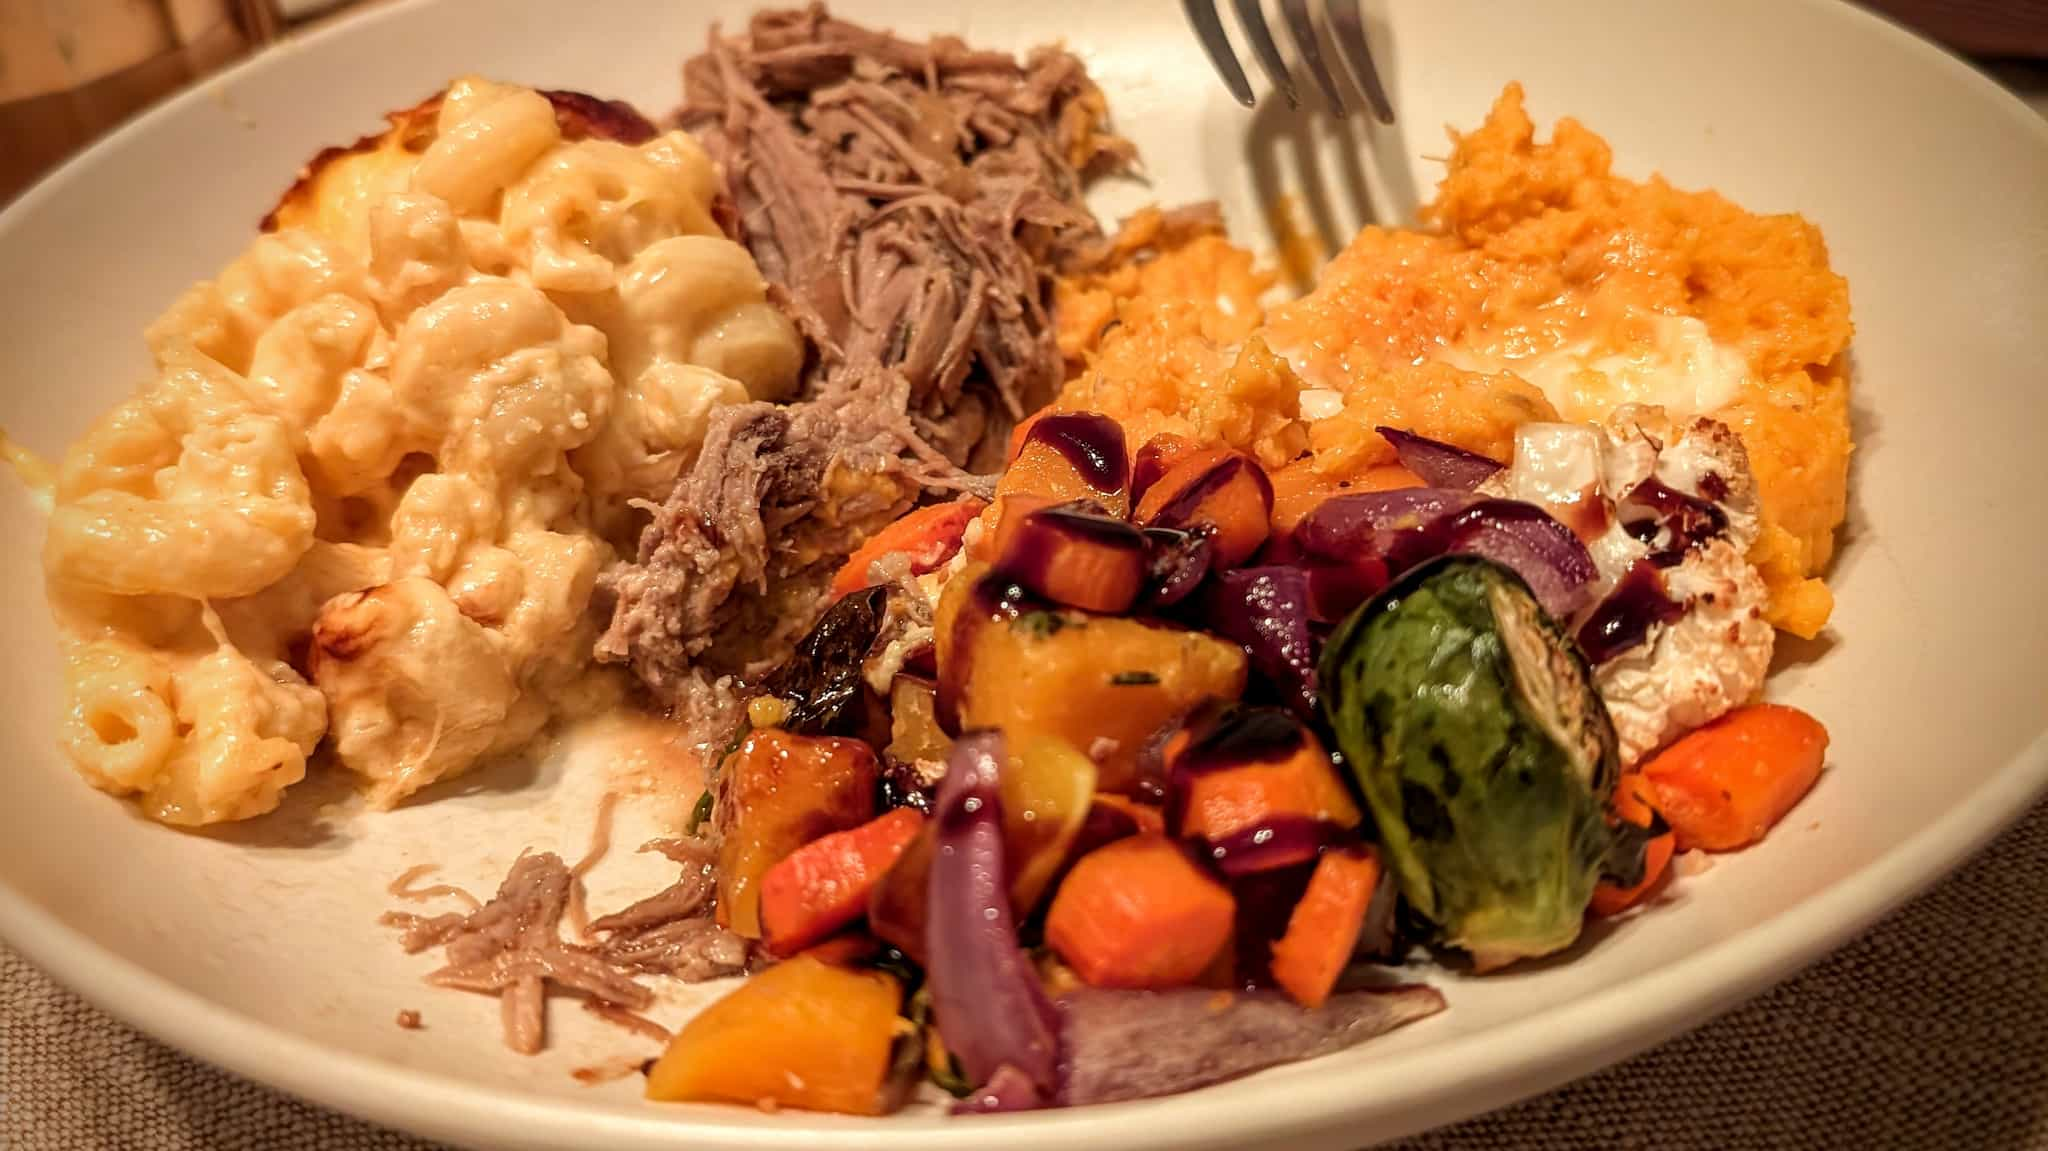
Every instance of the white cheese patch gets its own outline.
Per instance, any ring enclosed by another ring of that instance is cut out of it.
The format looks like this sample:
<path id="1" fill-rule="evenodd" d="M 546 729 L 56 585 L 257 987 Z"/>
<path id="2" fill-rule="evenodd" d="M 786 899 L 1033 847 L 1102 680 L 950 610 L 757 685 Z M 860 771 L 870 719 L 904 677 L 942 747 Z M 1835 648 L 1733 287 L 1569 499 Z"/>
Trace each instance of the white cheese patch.
<path id="1" fill-rule="evenodd" d="M 1597 350 L 1589 341 L 1576 341 L 1542 353 L 1510 357 L 1477 353 L 1458 347 L 1447 348 L 1439 357 L 1445 362 L 1468 371 L 1513 372 L 1539 389 L 1568 421 L 1599 420 L 1624 403 L 1659 405 L 1675 419 L 1714 413 L 1738 398 L 1748 381 L 1748 365 L 1741 352 L 1713 340 L 1704 321 L 1688 316 L 1658 315 L 1651 320 L 1651 341 L 1621 352 Z"/>

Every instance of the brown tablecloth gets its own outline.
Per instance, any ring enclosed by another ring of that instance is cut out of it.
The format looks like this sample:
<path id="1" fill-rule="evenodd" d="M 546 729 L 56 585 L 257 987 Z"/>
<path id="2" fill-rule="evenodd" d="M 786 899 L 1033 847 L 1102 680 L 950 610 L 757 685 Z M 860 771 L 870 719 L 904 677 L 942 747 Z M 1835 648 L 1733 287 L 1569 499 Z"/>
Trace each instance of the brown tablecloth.
<path id="1" fill-rule="evenodd" d="M 1856 1151 L 1884 1148 L 2048 1149 L 2048 805 L 2043 805 L 1961 872 L 1820 964 L 1738 1011 L 1609 1071 L 1529 1102 L 1404 1144 L 1403 1151 L 1653 1148 L 1657 1151 L 1739 1151 L 1769 1148 Z M 0 948 L 0 1148 L 12 1151 L 149 1148 L 155 1151 L 222 1151 L 314 1147 L 329 1151 L 431 1151 L 429 1145 L 336 1116 L 198 1064 L 104 1017 Z"/>

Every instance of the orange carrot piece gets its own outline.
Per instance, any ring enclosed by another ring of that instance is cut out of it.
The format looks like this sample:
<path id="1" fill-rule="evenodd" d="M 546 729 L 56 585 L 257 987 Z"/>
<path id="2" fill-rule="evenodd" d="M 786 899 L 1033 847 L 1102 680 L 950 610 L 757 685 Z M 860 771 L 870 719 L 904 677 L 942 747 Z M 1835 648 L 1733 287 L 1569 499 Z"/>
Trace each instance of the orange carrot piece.
<path id="1" fill-rule="evenodd" d="M 1322 475 L 1314 468 L 1312 460 L 1305 458 L 1268 473 L 1274 489 L 1271 529 L 1276 536 L 1291 532 L 1308 513 L 1327 499 L 1351 493 L 1376 492 L 1423 485 L 1423 481 L 1411 471 L 1397 464 L 1376 466 L 1351 479 L 1339 480 Z"/>
<path id="2" fill-rule="evenodd" d="M 1203 450 L 1197 440 L 1174 433 L 1161 433 L 1146 441 L 1132 461 L 1131 491 L 1139 498 L 1177 465 Z"/>
<path id="3" fill-rule="evenodd" d="M 875 886 L 923 826 L 923 816 L 911 808 L 898 808 L 854 829 L 830 834 L 806 844 L 769 868 L 760 885 L 760 913 L 766 947 L 774 954 L 789 956 L 825 938 L 863 915 Z"/>
<path id="4" fill-rule="evenodd" d="M 1312 733 L 1303 730 L 1301 745 L 1284 760 L 1188 772 L 1179 830 L 1181 835 L 1217 841 L 1280 816 L 1294 816 L 1330 823 L 1348 830 L 1363 821 L 1361 811 L 1335 770 L 1333 762 Z M 1178 760 L 1192 737 L 1185 731 L 1176 733 L 1166 748 L 1169 765 Z"/>
<path id="5" fill-rule="evenodd" d="M 1232 932 L 1236 908 L 1229 892 L 1200 868 L 1171 840 L 1155 834 L 1120 839 L 1082 858 L 1063 881 L 1047 915 L 1044 936 L 1057 954 L 1091 986 L 1134 989 L 1189 985 L 1206 970 Z"/>
<path id="6" fill-rule="evenodd" d="M 1639 902 L 1661 879 L 1675 852 L 1676 833 L 1666 832 L 1646 844 L 1643 878 L 1638 884 L 1624 889 L 1604 880 L 1595 886 L 1589 907 L 1593 914 L 1603 916 L 1615 915 Z M 1651 800 L 1652 786 L 1641 772 L 1624 775 L 1617 783 L 1610 805 L 1613 818 L 1640 827 L 1650 826 L 1656 814 Z"/>
<path id="7" fill-rule="evenodd" d="M 1114 808 L 1127 814 L 1132 820 L 1140 834 L 1162 834 L 1165 829 L 1164 812 L 1158 807 L 1141 803 L 1127 796 L 1111 794 L 1097 793 L 1090 802 L 1097 805 Z"/>
<path id="8" fill-rule="evenodd" d="M 1377 854 L 1369 845 L 1325 852 L 1317 863 L 1303 895 L 1291 913 L 1285 933 L 1272 947 L 1270 974 L 1281 989 L 1303 1006 L 1314 1009 L 1324 1004 L 1353 953 L 1382 870 Z"/>
<path id="9" fill-rule="evenodd" d="M 1827 732 L 1816 719 L 1797 709 L 1773 703 L 1742 707 L 1684 737 L 1654 757 L 1641 769 L 1652 787 L 1652 802 L 1674 829 L 1678 850 L 1730 851 L 1755 843 L 1804 796 L 1818 778 L 1829 742 Z"/>
<path id="10" fill-rule="evenodd" d="M 1026 439 L 996 484 L 998 497 L 1019 494 L 1043 496 L 1056 503 L 1083 498 L 1101 503 L 1112 515 L 1123 517 L 1128 509 L 1128 494 L 1123 488 L 1107 491 L 1095 487 L 1058 446 L 1043 439 Z"/>
<path id="11" fill-rule="evenodd" d="M 1387 464 L 1370 468 L 1360 476 L 1344 485 L 1343 490 L 1351 492 L 1376 492 L 1406 488 L 1426 486 L 1420 477 L 1405 467 L 1398 464 Z"/>
<path id="12" fill-rule="evenodd" d="M 982 500 L 972 498 L 918 508 L 881 529 L 852 554 L 835 575 L 830 592 L 835 599 L 870 585 L 869 569 L 875 561 L 896 552 L 908 555 L 913 575 L 930 572 L 949 562 L 958 550 L 968 523 L 983 510 Z"/>
<path id="13" fill-rule="evenodd" d="M 1043 418 L 1054 411 L 1050 408 L 1043 408 L 1014 425 L 1008 441 L 1005 457 L 1006 464 L 1015 462 L 1022 451 L 1035 425 Z"/>
<path id="14" fill-rule="evenodd" d="M 1246 562 L 1270 536 L 1273 493 L 1269 480 L 1256 460 L 1242 453 L 1221 449 L 1195 452 L 1169 470 L 1146 491 L 1133 518 L 1139 524 L 1185 527 L 1206 523 L 1215 529 L 1216 564 L 1227 569 Z"/>

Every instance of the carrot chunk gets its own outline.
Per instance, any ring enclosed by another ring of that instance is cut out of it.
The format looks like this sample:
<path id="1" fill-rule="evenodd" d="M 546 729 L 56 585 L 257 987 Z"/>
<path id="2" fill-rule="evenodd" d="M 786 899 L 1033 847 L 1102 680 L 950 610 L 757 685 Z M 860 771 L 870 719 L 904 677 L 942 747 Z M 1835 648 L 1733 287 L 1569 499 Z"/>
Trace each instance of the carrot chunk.
<path id="1" fill-rule="evenodd" d="M 1398 464 L 1373 467 L 1354 479 L 1340 481 L 1323 475 L 1314 468 L 1312 460 L 1305 458 L 1269 473 L 1275 494 L 1270 522 L 1272 532 L 1276 537 L 1291 532 L 1303 517 L 1327 499 L 1348 493 L 1385 491 L 1400 488 L 1424 486 L 1419 476 Z"/>
<path id="2" fill-rule="evenodd" d="M 1325 852 L 1319 859 L 1304 892 L 1290 916 L 1285 934 L 1273 944 L 1270 974 L 1282 990 L 1305 1007 L 1319 1008 L 1327 999 L 1354 950 L 1382 870 L 1377 854 L 1369 845 Z"/>
<path id="3" fill-rule="evenodd" d="M 1638 884 L 1625 888 L 1603 881 L 1596 885 L 1590 904 L 1591 913 L 1602 916 L 1615 915 L 1640 901 L 1661 879 L 1675 852 L 1676 833 L 1667 831 L 1646 844 L 1643 877 Z M 1617 784 L 1610 805 L 1613 818 L 1640 827 L 1650 827 L 1656 814 L 1650 799 L 1653 789 L 1647 778 L 1641 772 L 1625 775 Z"/>
<path id="4" fill-rule="evenodd" d="M 1805 794 L 1818 778 L 1829 741 L 1825 728 L 1812 717 L 1795 708 L 1770 703 L 1742 707 L 1678 740 L 1641 768 L 1651 787 L 1653 804 L 1675 831 L 1677 850 L 1733 851 L 1760 840 Z"/>
<path id="5" fill-rule="evenodd" d="M 1243 453 L 1219 449 L 1195 452 L 1170 469 L 1146 491 L 1132 519 L 1148 526 L 1179 528 L 1209 527 L 1214 533 L 1217 566 L 1230 568 L 1246 562 L 1269 537 L 1274 494 L 1270 480 L 1257 462 Z"/>
<path id="6" fill-rule="evenodd" d="M 862 916 L 875 885 L 900 856 L 924 823 L 921 814 L 909 808 L 897 808 L 857 828 L 824 836 L 801 847 L 768 869 L 760 884 L 760 914 L 766 946 L 772 953 L 786 956 L 806 948 Z"/>
<path id="7" fill-rule="evenodd" d="M 913 510 L 880 530 L 861 545 L 837 572 L 831 586 L 831 596 L 840 597 L 870 585 L 869 569 L 876 560 L 897 552 L 908 556 L 913 574 L 924 574 L 945 565 L 958 552 L 966 527 L 984 508 L 981 500 L 970 498 L 944 504 L 931 505 Z"/>
<path id="8" fill-rule="evenodd" d="M 1136 989 L 1184 986 L 1199 978 L 1231 935 L 1235 914 L 1234 902 L 1227 889 L 1195 865 L 1172 840 L 1156 835 L 1140 835 L 1115 841 L 1081 859 L 1062 883 L 1048 913 L 1045 928 L 1046 941 L 1083 980 L 1093 986 Z"/>
<path id="9" fill-rule="evenodd" d="M 1269 709 L 1228 714 L 1220 723 L 1241 728 L 1272 724 L 1283 725 L 1287 736 L 1246 762 L 1214 765 L 1205 762 L 1216 754 L 1208 745 L 1229 739 L 1230 732 L 1217 728 L 1178 732 L 1169 743 L 1166 754 L 1170 767 L 1186 781 L 1178 831 L 1184 836 L 1217 842 L 1282 817 L 1296 817 L 1349 829 L 1363 821 L 1361 812 L 1315 735 L 1290 718 Z M 1251 741 L 1241 736 L 1236 740 L 1241 746 Z"/>

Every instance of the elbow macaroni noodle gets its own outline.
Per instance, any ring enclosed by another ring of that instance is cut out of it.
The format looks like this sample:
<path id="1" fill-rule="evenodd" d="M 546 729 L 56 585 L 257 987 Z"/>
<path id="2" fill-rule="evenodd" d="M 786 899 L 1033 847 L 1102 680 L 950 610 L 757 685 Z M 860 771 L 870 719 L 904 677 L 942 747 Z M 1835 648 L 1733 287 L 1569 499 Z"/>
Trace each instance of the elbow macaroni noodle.
<path id="1" fill-rule="evenodd" d="M 192 826 L 270 811 L 324 741 L 383 806 L 530 740 L 580 689 L 595 628 L 588 606 L 599 569 L 633 538 L 635 502 L 664 497 L 720 405 L 789 394 L 805 352 L 746 251 L 723 236 L 711 216 L 719 175 L 694 139 L 674 131 L 637 145 L 563 137 L 552 103 L 538 92 L 471 79 L 451 85 L 431 123 L 399 121 L 378 145 L 339 156 L 312 174 L 311 201 L 281 206 L 277 222 L 214 280 L 187 290 L 147 332 L 157 377 L 90 427 L 57 468 L 44 562 L 68 672 L 62 743 L 83 776 L 167 822 Z"/>

